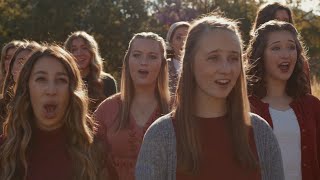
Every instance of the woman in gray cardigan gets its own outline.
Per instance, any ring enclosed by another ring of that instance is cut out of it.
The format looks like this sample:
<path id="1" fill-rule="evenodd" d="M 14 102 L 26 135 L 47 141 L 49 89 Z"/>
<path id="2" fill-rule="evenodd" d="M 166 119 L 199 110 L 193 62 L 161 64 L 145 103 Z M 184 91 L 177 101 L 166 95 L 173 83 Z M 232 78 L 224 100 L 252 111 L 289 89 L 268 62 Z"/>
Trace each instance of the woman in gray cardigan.
<path id="1" fill-rule="evenodd" d="M 222 17 L 214 16 L 207 16 L 194 21 L 191 26 L 186 42 L 182 73 L 178 86 L 173 112 L 158 119 L 146 132 L 136 166 L 136 180 L 145 180 L 204 179 L 235 179 L 240 180 L 245 179 L 284 180 L 281 155 L 278 143 L 270 127 L 262 118 L 254 114 L 249 113 L 249 105 L 247 96 L 245 76 L 242 59 L 242 40 L 236 22 Z"/>

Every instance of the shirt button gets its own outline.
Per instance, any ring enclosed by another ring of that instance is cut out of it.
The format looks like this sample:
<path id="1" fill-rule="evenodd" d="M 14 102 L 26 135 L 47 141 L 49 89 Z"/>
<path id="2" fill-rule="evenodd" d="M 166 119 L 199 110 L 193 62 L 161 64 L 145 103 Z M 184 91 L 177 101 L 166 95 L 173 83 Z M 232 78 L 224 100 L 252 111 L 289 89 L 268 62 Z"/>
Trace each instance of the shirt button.
<path id="1" fill-rule="evenodd" d="M 307 164 L 305 163 L 304 162 L 303 167 L 307 167 Z"/>
<path id="2" fill-rule="evenodd" d="M 302 129 L 302 133 L 305 133 L 307 131 L 304 129 Z"/>
<path id="3" fill-rule="evenodd" d="M 303 147 L 303 150 L 307 149 L 307 146 L 305 144 Z"/>

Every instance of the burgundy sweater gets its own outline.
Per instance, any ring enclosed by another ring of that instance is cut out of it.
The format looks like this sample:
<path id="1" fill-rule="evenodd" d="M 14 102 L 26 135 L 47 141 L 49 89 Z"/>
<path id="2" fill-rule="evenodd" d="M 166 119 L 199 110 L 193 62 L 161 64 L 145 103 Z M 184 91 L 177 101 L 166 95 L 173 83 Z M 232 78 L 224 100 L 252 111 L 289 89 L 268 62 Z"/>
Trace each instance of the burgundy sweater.
<path id="1" fill-rule="evenodd" d="M 37 128 L 35 128 L 33 132 L 32 138 L 30 142 L 29 149 L 27 152 L 27 162 L 28 166 L 27 173 L 27 180 L 63 180 L 68 180 L 72 179 L 72 162 L 69 156 L 66 144 L 66 137 L 62 128 L 52 131 L 43 131 Z M 2 145 L 4 141 L 3 136 L 0 136 L 0 145 Z"/>

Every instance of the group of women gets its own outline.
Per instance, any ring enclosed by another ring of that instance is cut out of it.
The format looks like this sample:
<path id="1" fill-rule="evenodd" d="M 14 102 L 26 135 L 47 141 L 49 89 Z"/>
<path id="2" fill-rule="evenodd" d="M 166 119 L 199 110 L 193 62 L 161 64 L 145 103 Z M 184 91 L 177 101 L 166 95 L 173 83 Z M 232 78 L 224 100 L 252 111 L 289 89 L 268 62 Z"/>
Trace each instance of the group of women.
<path id="1" fill-rule="evenodd" d="M 117 94 L 117 84 L 113 77 L 102 70 L 103 66 L 97 43 L 92 36 L 82 31 L 72 33 L 65 42 L 64 49 L 56 45 L 40 45 L 34 42 L 24 42 L 14 41 L 3 48 L 1 63 L 1 77 L 5 77 L 2 85 L 1 111 L 3 130 L 0 140 L 0 179 L 8 180 L 15 179 L 119 179 L 123 180 L 138 179 L 157 179 L 161 180 L 180 179 L 210 179 L 315 180 L 320 179 L 320 101 L 311 95 L 307 56 L 299 34 L 293 24 L 290 8 L 277 3 L 265 5 L 259 10 L 252 32 L 250 41 L 245 51 L 236 21 L 217 15 L 207 15 L 190 22 L 179 22 L 172 25 L 168 32 L 167 42 L 157 34 L 150 32 L 137 33 L 131 39 L 123 60 L 120 89 Z"/>

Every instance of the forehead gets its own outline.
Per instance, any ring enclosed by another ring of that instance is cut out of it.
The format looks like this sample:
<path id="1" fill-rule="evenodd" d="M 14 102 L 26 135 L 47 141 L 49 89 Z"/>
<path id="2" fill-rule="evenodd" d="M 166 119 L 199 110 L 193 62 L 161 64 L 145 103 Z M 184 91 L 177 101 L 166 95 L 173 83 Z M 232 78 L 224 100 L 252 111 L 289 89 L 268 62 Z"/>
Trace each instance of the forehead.
<path id="1" fill-rule="evenodd" d="M 288 12 L 284 9 L 280 9 L 276 11 L 275 16 L 284 16 L 288 17 L 289 16 Z"/>
<path id="2" fill-rule="evenodd" d="M 267 40 L 268 44 L 276 42 L 289 41 L 289 40 L 291 41 L 295 41 L 294 36 L 291 32 L 287 31 L 277 31 L 269 33 Z"/>
<path id="3" fill-rule="evenodd" d="M 42 71 L 48 73 L 48 74 L 62 72 L 66 73 L 66 69 L 60 60 L 54 57 L 49 56 L 46 56 L 39 58 L 35 64 L 32 69 L 32 73 L 37 73 L 35 72 Z"/>
<path id="4" fill-rule="evenodd" d="M 199 41 L 198 44 L 199 51 L 206 53 L 216 50 L 226 51 L 241 52 L 241 45 L 239 39 L 239 37 L 234 33 L 228 30 L 218 29 L 208 31 L 201 36 Z"/>
<path id="5" fill-rule="evenodd" d="M 72 46 L 81 45 L 86 45 L 86 43 L 84 39 L 80 37 L 76 37 L 76 38 L 72 40 L 71 44 Z"/>
<path id="6" fill-rule="evenodd" d="M 8 51 L 6 53 L 11 55 L 12 54 L 13 54 L 16 49 L 16 47 L 12 47 L 6 50 Z"/>
<path id="7" fill-rule="evenodd" d="M 186 34 L 188 31 L 188 27 L 184 26 L 179 26 L 181 27 L 176 28 L 174 35 L 181 34 Z"/>
<path id="8" fill-rule="evenodd" d="M 136 51 L 151 52 L 159 53 L 161 52 L 160 47 L 160 42 L 156 41 L 157 40 L 149 39 L 138 38 L 134 40 L 133 39 L 132 46 L 132 51 Z"/>
<path id="9" fill-rule="evenodd" d="M 22 51 L 18 53 L 16 58 L 18 59 L 21 58 L 27 58 L 25 57 L 29 55 L 31 51 L 29 50 L 22 50 Z"/>

